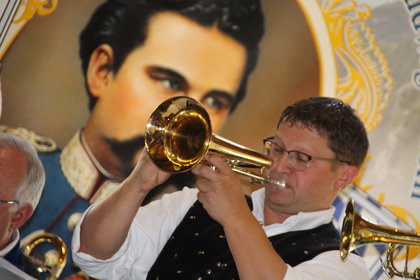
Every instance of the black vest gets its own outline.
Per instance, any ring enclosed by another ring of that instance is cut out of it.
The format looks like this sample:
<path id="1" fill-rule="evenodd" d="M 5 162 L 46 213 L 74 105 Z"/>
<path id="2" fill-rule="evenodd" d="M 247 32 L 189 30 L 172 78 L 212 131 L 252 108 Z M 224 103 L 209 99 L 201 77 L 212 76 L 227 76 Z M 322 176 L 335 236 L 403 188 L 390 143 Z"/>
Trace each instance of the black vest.
<path id="1" fill-rule="evenodd" d="M 237 269 L 226 240 L 222 226 L 212 219 L 198 200 L 190 209 L 167 242 L 148 274 L 147 280 L 166 280 L 213 279 L 239 279 Z M 311 259 L 317 255 L 326 251 L 339 249 L 339 235 L 332 223 L 319 226 L 314 229 L 284 233 L 269 238 L 274 248 L 286 263 L 292 266 Z M 249 198 L 247 204 L 252 205 Z"/>

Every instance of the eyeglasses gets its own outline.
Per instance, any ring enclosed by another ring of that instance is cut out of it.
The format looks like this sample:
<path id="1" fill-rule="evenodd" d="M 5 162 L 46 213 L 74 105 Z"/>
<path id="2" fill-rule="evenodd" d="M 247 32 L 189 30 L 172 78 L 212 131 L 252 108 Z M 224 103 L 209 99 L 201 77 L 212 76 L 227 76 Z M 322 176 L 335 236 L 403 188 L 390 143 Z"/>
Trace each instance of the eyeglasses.
<path id="1" fill-rule="evenodd" d="M 4 204 L 5 205 L 16 205 L 14 204 L 18 205 L 20 204 L 19 201 L 13 200 L 0 200 L 0 205 Z"/>
<path id="2" fill-rule="evenodd" d="M 287 150 L 280 146 L 274 142 L 274 136 L 263 139 L 264 149 L 266 154 L 270 156 L 274 160 L 272 161 L 277 161 L 281 159 L 281 158 L 286 151 L 287 155 L 287 160 L 290 165 L 294 170 L 299 171 L 304 171 L 310 166 L 310 162 L 314 159 L 319 160 L 330 162 L 341 162 L 345 163 L 350 164 L 349 162 L 336 159 L 325 158 L 312 156 L 302 152 L 293 150 Z"/>

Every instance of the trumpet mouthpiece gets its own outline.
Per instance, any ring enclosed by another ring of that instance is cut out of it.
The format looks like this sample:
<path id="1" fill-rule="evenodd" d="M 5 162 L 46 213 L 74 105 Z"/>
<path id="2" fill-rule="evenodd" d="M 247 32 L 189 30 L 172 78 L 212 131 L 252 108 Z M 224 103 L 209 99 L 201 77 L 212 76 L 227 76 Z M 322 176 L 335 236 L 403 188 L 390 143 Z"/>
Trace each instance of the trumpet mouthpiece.
<path id="1" fill-rule="evenodd" d="M 285 180 L 283 179 L 276 180 L 270 179 L 270 183 L 274 184 L 279 189 L 281 189 L 285 188 L 286 184 Z"/>

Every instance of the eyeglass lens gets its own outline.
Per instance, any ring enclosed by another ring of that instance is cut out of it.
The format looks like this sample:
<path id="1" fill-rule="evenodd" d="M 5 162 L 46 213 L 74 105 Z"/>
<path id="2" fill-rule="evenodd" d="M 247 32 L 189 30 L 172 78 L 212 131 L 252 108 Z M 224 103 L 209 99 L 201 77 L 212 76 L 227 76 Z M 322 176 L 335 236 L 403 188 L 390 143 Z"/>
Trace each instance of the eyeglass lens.
<path id="1" fill-rule="evenodd" d="M 274 161 L 276 161 L 280 160 L 284 153 L 287 153 L 287 159 L 290 166 L 296 170 L 301 171 L 305 170 L 308 166 L 311 159 L 310 156 L 300 152 L 296 151 L 288 151 L 283 148 L 271 140 L 266 140 L 264 144 L 265 144 L 265 149 L 268 154 L 273 160 Z"/>

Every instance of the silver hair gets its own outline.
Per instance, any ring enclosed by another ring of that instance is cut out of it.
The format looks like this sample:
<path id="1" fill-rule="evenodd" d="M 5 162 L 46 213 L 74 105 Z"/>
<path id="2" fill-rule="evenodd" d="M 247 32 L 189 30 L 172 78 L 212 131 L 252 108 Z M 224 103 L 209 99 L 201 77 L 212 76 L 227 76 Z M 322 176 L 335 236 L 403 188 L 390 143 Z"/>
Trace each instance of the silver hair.
<path id="1" fill-rule="evenodd" d="M 34 209 L 35 209 L 40 199 L 43 189 L 45 182 L 45 172 L 42 164 L 34 147 L 26 140 L 21 137 L 14 135 L 6 133 L 0 133 L 0 147 L 8 147 L 15 148 L 22 152 L 26 156 L 27 162 L 27 170 L 26 175 L 22 182 L 17 191 L 16 200 L 18 200 L 20 204 L 28 203 L 32 205 Z"/>

